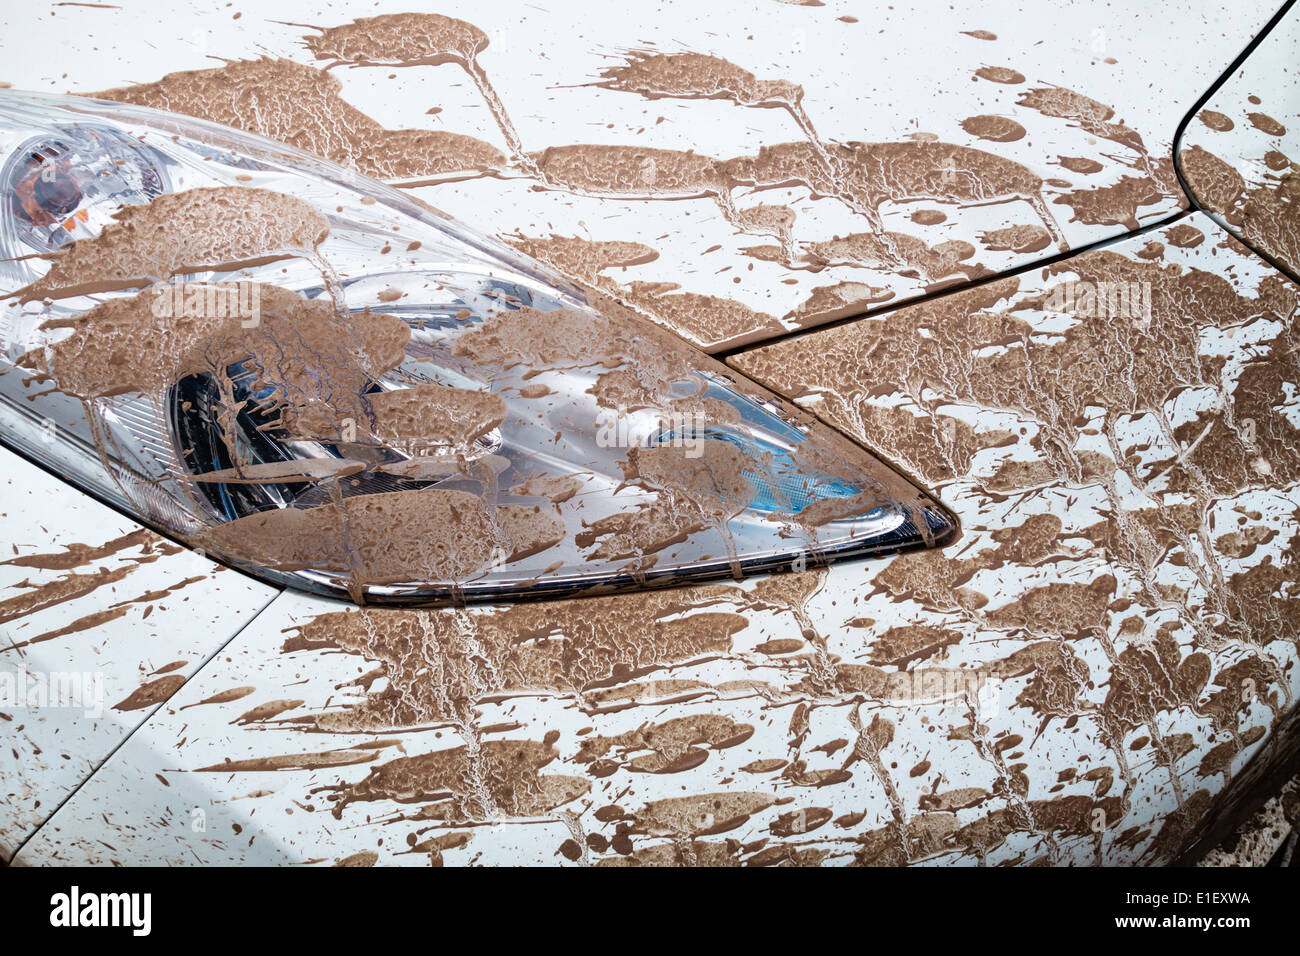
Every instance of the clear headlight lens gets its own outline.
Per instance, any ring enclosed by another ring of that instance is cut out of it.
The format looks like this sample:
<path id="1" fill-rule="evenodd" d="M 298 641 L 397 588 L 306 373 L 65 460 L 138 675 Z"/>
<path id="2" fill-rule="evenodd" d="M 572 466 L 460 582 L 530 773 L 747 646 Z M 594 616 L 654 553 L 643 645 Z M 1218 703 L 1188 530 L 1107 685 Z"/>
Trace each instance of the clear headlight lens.
<path id="1" fill-rule="evenodd" d="M 450 222 L 405 195 L 321 160 L 230 130 L 142 108 L 0 91 L 0 257 L 0 427 L 5 441 L 89 491 L 199 549 L 278 583 L 370 601 L 436 601 L 560 594 L 781 569 L 843 557 L 942 543 L 955 534 L 955 521 L 936 501 L 862 449 L 674 337 L 606 303 L 604 311 L 518 253 Z"/>

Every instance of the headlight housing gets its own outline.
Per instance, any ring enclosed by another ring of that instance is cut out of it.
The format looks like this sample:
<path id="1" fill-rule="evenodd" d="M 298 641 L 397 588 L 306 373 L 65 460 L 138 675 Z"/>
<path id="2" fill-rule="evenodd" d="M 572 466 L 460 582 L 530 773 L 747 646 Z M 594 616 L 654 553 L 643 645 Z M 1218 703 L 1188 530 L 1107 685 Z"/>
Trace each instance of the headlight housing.
<path id="1" fill-rule="evenodd" d="M 956 523 L 939 503 L 864 450 L 666 332 L 606 302 L 599 312 L 576 290 L 511 249 L 456 225 L 408 196 L 315 158 L 241 133 L 157 111 L 80 99 L 0 91 L 1 188 L 0 256 L 0 428 L 7 443 L 163 532 L 273 582 L 367 602 L 421 602 L 554 595 L 772 570 L 947 541 Z"/>

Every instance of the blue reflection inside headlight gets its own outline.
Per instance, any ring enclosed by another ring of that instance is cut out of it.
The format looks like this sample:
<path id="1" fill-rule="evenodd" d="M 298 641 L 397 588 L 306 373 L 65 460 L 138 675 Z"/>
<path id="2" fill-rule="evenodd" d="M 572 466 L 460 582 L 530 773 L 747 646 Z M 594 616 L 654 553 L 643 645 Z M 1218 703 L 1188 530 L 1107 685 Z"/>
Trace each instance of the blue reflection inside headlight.
<path id="1" fill-rule="evenodd" d="M 742 473 L 752 487 L 754 495 L 746 507 L 750 510 L 766 513 L 778 512 L 795 514 L 817 501 L 851 497 L 861 492 L 861 487 L 823 475 L 811 474 L 801 471 L 790 452 L 774 444 L 720 426 L 707 426 L 700 428 L 688 427 L 661 431 L 650 440 L 651 445 L 689 445 L 703 441 L 723 441 L 739 449 L 752 459 L 763 456 L 770 460 L 770 470 L 745 469 Z"/>
<path id="2" fill-rule="evenodd" d="M 808 439 L 803 432 L 751 401 L 706 379 L 705 397 L 725 402 L 738 411 L 742 422 L 755 426 L 785 442 L 786 447 L 722 425 L 686 426 L 664 429 L 650 439 L 650 445 L 689 445 L 704 441 L 723 441 L 738 449 L 752 460 L 769 462 L 766 470 L 747 469 L 742 473 L 753 489 L 753 497 L 746 507 L 755 512 L 796 514 L 817 501 L 852 497 L 864 491 L 858 485 L 828 476 L 804 471 L 795 460 L 792 449 Z M 879 508 L 867 517 L 873 517 L 887 509 Z"/>

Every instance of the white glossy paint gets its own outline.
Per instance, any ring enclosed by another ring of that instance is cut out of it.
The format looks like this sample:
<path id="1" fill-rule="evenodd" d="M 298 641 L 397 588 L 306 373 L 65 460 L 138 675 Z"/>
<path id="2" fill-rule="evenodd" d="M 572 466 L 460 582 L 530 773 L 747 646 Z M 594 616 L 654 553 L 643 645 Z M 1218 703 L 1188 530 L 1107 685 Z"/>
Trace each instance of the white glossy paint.
<path id="1" fill-rule="evenodd" d="M 0 449 L 0 732 L 0 859 L 7 859 L 55 808 L 153 711 L 153 707 L 122 709 L 117 706 L 170 665 L 165 674 L 187 679 L 278 592 L 160 538 L 7 450 Z M 71 556 L 77 545 L 96 547 L 134 532 L 138 537 L 120 551 L 61 568 L 42 568 L 20 563 L 34 555 Z M 82 595 L 56 603 L 60 582 L 71 582 L 71 575 L 85 575 Z M 120 615 L 96 624 L 96 614 Z"/>

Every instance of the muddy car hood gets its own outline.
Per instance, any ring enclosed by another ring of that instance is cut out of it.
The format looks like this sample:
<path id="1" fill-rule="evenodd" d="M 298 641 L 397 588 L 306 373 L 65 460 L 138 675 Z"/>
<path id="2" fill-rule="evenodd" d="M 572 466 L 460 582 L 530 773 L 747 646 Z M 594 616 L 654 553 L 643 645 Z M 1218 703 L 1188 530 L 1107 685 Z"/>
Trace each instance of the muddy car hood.
<path id="1" fill-rule="evenodd" d="M 1000 7 L 924 5 L 875 13 L 771 2 L 759 9 L 663 3 L 633 28 L 611 8 L 543 12 L 523 3 L 439 6 L 442 16 L 408 16 L 398 4 L 322 18 L 307 5 L 277 1 L 272 13 L 199 15 L 175 24 L 124 9 L 60 6 L 8 60 L 6 80 L 187 113 L 275 138 L 396 184 L 706 349 L 921 478 L 962 520 L 962 539 L 948 548 L 737 582 L 580 600 L 436 610 L 365 609 L 266 587 L 167 543 L 12 455 L 0 529 L 14 545 L 0 565 L 6 665 L 101 674 L 106 719 L 75 709 L 3 712 L 14 744 L 0 850 L 22 862 L 779 864 L 842 863 L 1164 863 L 1183 856 L 1295 742 L 1297 473 L 1294 248 L 1231 173 L 1258 156 L 1279 180 L 1288 127 L 1300 126 L 1294 91 L 1267 68 L 1198 102 L 1276 11 L 1268 4 L 1192 7 L 1178 23 L 1092 5 L 1009 15 Z"/>

